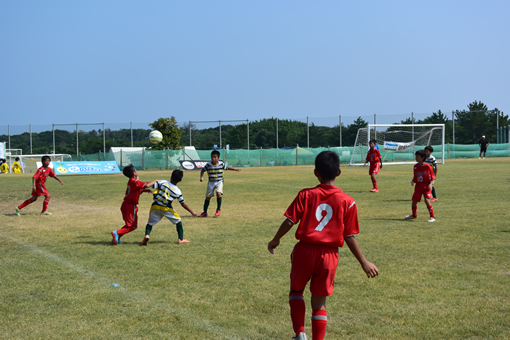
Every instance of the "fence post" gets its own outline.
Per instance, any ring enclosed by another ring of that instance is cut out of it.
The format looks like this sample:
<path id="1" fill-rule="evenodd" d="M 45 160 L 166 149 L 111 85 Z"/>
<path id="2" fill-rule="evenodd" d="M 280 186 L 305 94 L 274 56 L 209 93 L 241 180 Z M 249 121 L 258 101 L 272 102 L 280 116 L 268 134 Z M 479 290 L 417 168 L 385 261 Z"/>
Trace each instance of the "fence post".
<path id="1" fill-rule="evenodd" d="M 342 130 L 341 115 L 339 115 L 339 135 L 340 147 L 342 147 Z"/>
<path id="2" fill-rule="evenodd" d="M 296 149 L 296 164 L 294 165 L 298 165 L 298 152 L 299 146 L 297 146 Z"/>
<path id="3" fill-rule="evenodd" d="M 145 152 L 144 151 L 146 150 L 142 149 L 142 170 L 144 170 L 144 156 Z"/>
<path id="4" fill-rule="evenodd" d="M 452 109 L 452 144 L 455 144 L 455 125 L 454 112 Z"/>
<path id="5" fill-rule="evenodd" d="M 262 163 L 263 151 L 261 146 L 260 151 L 260 166 L 262 166 Z"/>
<path id="6" fill-rule="evenodd" d="M 169 151 L 167 148 L 167 159 L 166 170 L 170 169 L 169 168 Z"/>
<path id="7" fill-rule="evenodd" d="M 121 148 L 120 153 L 120 170 L 123 170 L 123 168 L 122 164 L 124 163 L 122 161 L 123 153 Z"/>

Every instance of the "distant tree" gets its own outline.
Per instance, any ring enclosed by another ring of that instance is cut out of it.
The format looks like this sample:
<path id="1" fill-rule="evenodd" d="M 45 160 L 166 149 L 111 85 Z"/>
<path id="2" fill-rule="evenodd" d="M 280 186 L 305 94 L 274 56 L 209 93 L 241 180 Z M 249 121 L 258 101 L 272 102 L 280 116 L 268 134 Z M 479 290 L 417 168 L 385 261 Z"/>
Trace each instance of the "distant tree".
<path id="1" fill-rule="evenodd" d="M 477 144 L 483 134 L 492 142 L 496 142 L 496 135 L 497 117 L 499 114 L 499 120 L 500 126 L 504 126 L 508 124 L 508 115 L 504 115 L 496 108 L 490 111 L 483 102 L 475 101 L 472 103 L 468 104 L 468 110 L 457 111 L 455 112 L 456 120 L 456 143 L 461 144 Z"/>
<path id="2" fill-rule="evenodd" d="M 178 127 L 176 119 L 173 116 L 169 118 L 161 118 L 149 124 L 150 127 L 161 132 L 163 135 L 163 140 L 158 144 L 153 145 L 152 148 L 154 150 L 159 150 L 168 149 L 177 150 L 182 148 L 180 141 L 183 131 Z"/>
<path id="3" fill-rule="evenodd" d="M 367 120 L 366 122 L 360 115 L 353 123 L 349 125 L 344 129 L 342 129 L 342 145 L 345 146 L 353 146 L 359 129 L 362 128 L 367 128 L 368 124 Z"/>

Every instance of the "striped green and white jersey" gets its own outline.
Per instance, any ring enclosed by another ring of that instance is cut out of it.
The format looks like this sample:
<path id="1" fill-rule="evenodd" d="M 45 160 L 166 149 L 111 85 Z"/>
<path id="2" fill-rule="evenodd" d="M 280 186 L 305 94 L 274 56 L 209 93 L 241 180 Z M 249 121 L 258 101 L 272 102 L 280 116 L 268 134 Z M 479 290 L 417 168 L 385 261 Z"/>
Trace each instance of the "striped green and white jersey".
<path id="1" fill-rule="evenodd" d="M 223 173 L 226 168 L 227 170 L 227 167 L 223 161 L 219 160 L 218 159 L 218 163 L 214 166 L 210 161 L 205 165 L 203 169 L 208 172 L 209 180 L 210 181 L 212 182 L 223 181 Z"/>
<path id="2" fill-rule="evenodd" d="M 175 185 L 166 180 L 162 180 L 155 183 L 153 187 L 156 189 L 153 195 L 154 204 L 167 207 L 171 207 L 171 204 L 176 198 L 180 204 L 185 202 L 183 198 L 181 190 Z"/>
<path id="3" fill-rule="evenodd" d="M 434 171 L 435 172 L 437 164 L 436 158 L 432 155 L 431 154 L 429 158 L 428 156 L 425 160 L 425 163 L 427 163 L 431 165 Z"/>

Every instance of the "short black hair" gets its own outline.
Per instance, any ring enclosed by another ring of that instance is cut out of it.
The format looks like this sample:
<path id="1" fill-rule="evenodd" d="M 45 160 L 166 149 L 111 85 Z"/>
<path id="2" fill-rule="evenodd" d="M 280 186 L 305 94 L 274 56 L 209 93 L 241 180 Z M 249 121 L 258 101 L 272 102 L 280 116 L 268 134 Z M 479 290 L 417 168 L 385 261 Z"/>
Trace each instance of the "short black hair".
<path id="1" fill-rule="evenodd" d="M 431 154 L 434 150 L 432 146 L 427 146 L 423 149 L 426 150 L 427 150 L 431 152 Z"/>
<path id="2" fill-rule="evenodd" d="M 51 160 L 50 156 L 44 155 L 46 156 L 42 156 L 41 161 L 42 162 L 44 162 L 46 160 L 50 160 L 51 162 Z"/>
<path id="3" fill-rule="evenodd" d="M 315 168 L 318 172 L 322 179 L 323 180 L 331 180 L 335 179 L 338 174 L 338 171 L 340 167 L 340 160 L 338 154 L 332 151 L 321 151 L 317 156 L 315 160 Z"/>
<path id="4" fill-rule="evenodd" d="M 125 167 L 124 167 L 123 171 L 122 171 L 125 176 L 129 178 L 133 178 L 134 174 L 134 173 L 136 170 L 135 166 L 134 166 L 131 164 Z"/>
<path id="5" fill-rule="evenodd" d="M 371 139 L 370 141 L 369 139 L 369 143 L 372 143 L 377 144 L 377 141 L 375 139 Z"/>
<path id="6" fill-rule="evenodd" d="M 177 183 L 181 181 L 183 177 L 183 171 L 178 169 L 177 169 L 173 171 L 171 177 L 171 182 L 175 182 Z"/>
<path id="7" fill-rule="evenodd" d="M 217 155 L 219 159 L 220 157 L 220 152 L 217 150 L 213 150 L 211 153 L 211 157 L 213 155 Z"/>
<path id="8" fill-rule="evenodd" d="M 415 152 L 415 155 L 417 155 L 424 159 L 426 158 L 426 154 L 424 150 L 419 150 Z"/>
<path id="9" fill-rule="evenodd" d="M 19 162 L 20 158 L 18 156 L 17 158 L 16 156 L 15 161 Z"/>

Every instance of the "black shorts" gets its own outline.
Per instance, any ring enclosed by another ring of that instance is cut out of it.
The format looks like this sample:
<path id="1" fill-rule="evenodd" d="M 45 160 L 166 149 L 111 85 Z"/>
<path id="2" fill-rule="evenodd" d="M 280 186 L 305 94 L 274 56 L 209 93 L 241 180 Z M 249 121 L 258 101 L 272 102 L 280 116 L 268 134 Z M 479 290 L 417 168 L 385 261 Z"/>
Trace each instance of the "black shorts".
<path id="1" fill-rule="evenodd" d="M 481 147 L 480 152 L 486 152 L 487 151 L 487 147 Z"/>

